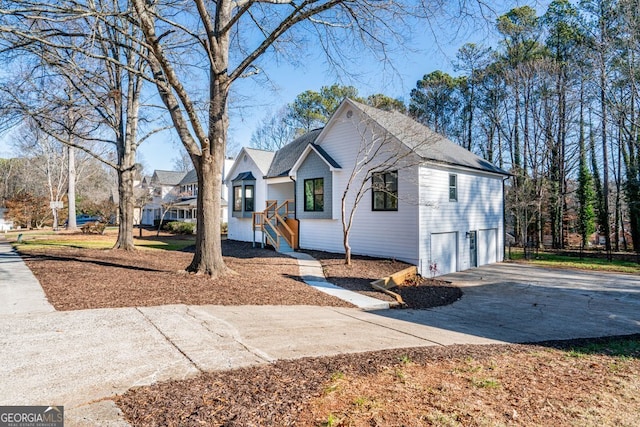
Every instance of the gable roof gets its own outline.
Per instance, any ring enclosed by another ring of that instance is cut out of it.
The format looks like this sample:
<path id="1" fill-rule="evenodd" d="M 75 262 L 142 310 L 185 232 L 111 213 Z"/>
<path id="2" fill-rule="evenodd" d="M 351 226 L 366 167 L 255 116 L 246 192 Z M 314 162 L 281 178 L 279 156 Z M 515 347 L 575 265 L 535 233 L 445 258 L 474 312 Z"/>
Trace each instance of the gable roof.
<path id="1" fill-rule="evenodd" d="M 396 138 L 400 142 L 406 145 L 425 160 L 446 164 L 466 167 L 478 170 L 507 175 L 509 173 L 464 148 L 409 117 L 396 111 L 386 111 L 371 107 L 346 98 L 342 105 L 349 103 L 359 110 Z"/>
<path id="2" fill-rule="evenodd" d="M 258 149 L 244 147 L 243 150 L 245 154 L 249 156 L 264 175 L 267 173 L 274 157 L 275 153 L 271 151 L 267 151 Z M 242 156 L 240 154 L 236 161 L 240 161 Z"/>
<path id="3" fill-rule="evenodd" d="M 318 145 L 314 143 L 309 143 L 305 148 L 292 167 L 287 173 L 289 174 L 293 172 L 296 172 L 309 154 L 312 151 L 316 153 L 329 167 L 331 171 L 338 169 L 341 169 L 341 167 L 323 148 Z"/>
<path id="4" fill-rule="evenodd" d="M 180 182 L 179 185 L 193 184 L 198 182 L 197 175 L 195 169 L 190 169 L 185 175 Z"/>
<path id="5" fill-rule="evenodd" d="M 180 183 L 187 173 L 182 171 L 175 171 L 155 170 L 153 175 L 152 180 L 159 184 L 163 185 L 167 185 L 174 186 L 181 184 Z"/>
<path id="6" fill-rule="evenodd" d="M 317 136 L 321 133 L 322 129 L 315 129 L 297 138 L 291 142 L 285 145 L 276 152 L 266 175 L 267 178 L 279 177 L 284 176 L 288 176 L 289 172 L 296 163 L 309 144 L 311 144 L 316 141 Z"/>

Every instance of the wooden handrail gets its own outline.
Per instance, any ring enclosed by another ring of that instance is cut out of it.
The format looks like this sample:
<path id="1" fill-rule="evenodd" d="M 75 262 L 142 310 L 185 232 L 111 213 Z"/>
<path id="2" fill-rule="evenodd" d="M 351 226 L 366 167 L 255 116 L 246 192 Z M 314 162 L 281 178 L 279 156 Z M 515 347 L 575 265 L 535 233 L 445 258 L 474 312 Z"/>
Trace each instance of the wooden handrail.
<path id="1" fill-rule="evenodd" d="M 295 248 L 295 233 L 287 224 L 281 216 L 277 213 L 275 215 L 276 219 L 280 222 L 283 227 L 288 234 L 288 236 L 284 234 L 282 235 L 290 246 L 291 248 Z"/>
<path id="2" fill-rule="evenodd" d="M 290 205 L 294 205 L 294 200 L 290 199 L 284 201 L 277 207 L 276 212 L 280 212 L 280 210 L 284 208 L 285 210 L 283 215 L 288 217 L 291 213 L 295 213 L 295 205 L 293 210 L 290 210 Z"/>

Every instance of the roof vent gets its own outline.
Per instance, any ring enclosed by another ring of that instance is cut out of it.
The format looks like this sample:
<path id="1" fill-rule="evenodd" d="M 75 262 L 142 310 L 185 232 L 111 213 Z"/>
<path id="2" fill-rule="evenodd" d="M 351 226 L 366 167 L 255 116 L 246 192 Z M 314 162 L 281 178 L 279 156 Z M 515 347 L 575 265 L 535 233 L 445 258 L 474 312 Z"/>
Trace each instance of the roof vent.
<path id="1" fill-rule="evenodd" d="M 353 112 L 352 110 L 348 110 L 346 114 L 347 118 L 351 118 L 353 116 Z"/>

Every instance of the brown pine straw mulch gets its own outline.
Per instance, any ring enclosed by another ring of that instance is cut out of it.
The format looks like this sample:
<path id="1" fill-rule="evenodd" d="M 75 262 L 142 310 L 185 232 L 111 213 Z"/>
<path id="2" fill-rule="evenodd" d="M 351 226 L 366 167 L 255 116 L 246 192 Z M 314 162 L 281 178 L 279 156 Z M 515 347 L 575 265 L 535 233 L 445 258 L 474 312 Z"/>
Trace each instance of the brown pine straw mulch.
<path id="1" fill-rule="evenodd" d="M 530 426 L 640 426 L 640 334 L 616 340 L 627 344 L 627 350 L 617 354 L 606 346 L 607 340 L 577 340 L 536 345 L 466 345 L 405 349 L 276 362 L 272 364 L 227 371 L 206 373 L 187 380 L 166 382 L 130 390 L 115 400 L 129 422 L 136 426 L 427 426 L 488 426 L 507 425 Z M 560 351 L 596 342 L 605 343 L 604 350 L 580 353 Z"/>
<path id="2" fill-rule="evenodd" d="M 130 390 L 115 399 L 127 419 L 134 426 L 467 426 L 493 425 L 552 426 L 640 426 L 640 335 L 609 340 L 583 340 L 535 345 L 450 346 L 406 349 L 285 361 L 228 371 L 205 373 L 187 380 L 166 382 Z M 250 244 L 224 242 L 225 262 L 239 274 L 216 280 L 181 273 L 191 259 L 192 253 L 141 250 L 134 253 L 106 250 L 73 248 L 27 249 L 23 255 L 45 289 L 48 298 L 58 310 L 172 304 L 301 304 L 348 306 L 345 302 L 316 291 L 300 282 L 296 261 L 269 250 L 253 249 Z M 345 267 L 338 255 L 316 253 L 331 281 L 361 292 L 369 292 L 368 282 L 402 269 L 405 265 L 396 261 L 354 257 L 353 267 Z M 460 295 L 453 286 L 444 282 L 426 280 L 417 286 L 409 285 L 402 287 L 421 296 L 412 301 L 413 306 L 430 306 L 455 301 Z M 575 352 L 560 351 L 595 343 L 599 345 L 597 351 Z"/>
<path id="3" fill-rule="evenodd" d="M 311 288 L 301 281 L 296 260 L 269 249 L 253 248 L 250 243 L 223 240 L 223 253 L 225 262 L 236 274 L 213 279 L 203 276 L 186 274 L 184 270 L 194 255 L 187 251 L 139 250 L 128 252 L 114 250 L 65 247 L 23 249 L 22 256 L 41 284 L 51 304 L 59 311 L 84 309 L 164 305 L 170 304 L 205 305 L 302 305 L 354 307 L 349 303 Z M 317 253 L 327 259 L 326 271 L 332 275 L 329 280 L 339 285 L 382 299 L 394 301 L 384 293 L 372 291 L 368 282 L 405 268 L 408 264 L 370 258 L 355 258 L 352 266 L 345 266 L 340 255 Z M 413 293 L 405 300 L 414 308 L 424 308 L 451 303 L 461 296 L 459 288 L 428 281 L 419 286 L 407 286 L 407 292 Z M 85 236 L 86 239 L 113 238 L 108 236 Z M 80 239 L 84 236 L 73 235 L 72 239 Z"/>

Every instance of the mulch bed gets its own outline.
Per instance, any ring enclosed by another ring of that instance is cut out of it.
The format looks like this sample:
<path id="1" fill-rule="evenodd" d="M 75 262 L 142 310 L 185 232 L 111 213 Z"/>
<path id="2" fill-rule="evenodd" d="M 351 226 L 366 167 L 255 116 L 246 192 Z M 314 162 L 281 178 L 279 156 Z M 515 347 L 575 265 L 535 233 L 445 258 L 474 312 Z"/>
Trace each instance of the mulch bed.
<path id="1" fill-rule="evenodd" d="M 223 253 L 227 266 L 238 273 L 218 279 L 213 279 L 203 276 L 184 273 L 194 255 L 187 252 L 142 249 L 128 252 L 116 250 L 67 248 L 35 249 L 21 254 L 41 284 L 51 304 L 59 311 L 114 307 L 152 306 L 170 304 L 206 305 L 303 305 L 353 307 L 349 303 L 316 290 L 304 284 L 299 278 L 299 272 L 296 260 L 269 250 L 253 248 L 250 243 L 223 241 Z"/>
<path id="2" fill-rule="evenodd" d="M 209 305 L 304 305 L 354 307 L 349 303 L 311 288 L 301 281 L 296 260 L 269 249 L 253 248 L 251 243 L 223 240 L 222 244 L 225 264 L 238 274 L 216 279 L 184 273 L 193 256 L 189 251 L 140 250 L 127 252 L 116 250 L 59 247 L 43 249 L 25 249 L 21 255 L 40 282 L 51 304 L 59 311 L 84 309 L 163 305 L 168 304 Z M 351 266 L 344 265 L 342 255 L 316 251 L 308 251 L 320 260 L 329 281 L 345 288 L 394 303 L 393 297 L 372 289 L 369 282 L 406 268 L 408 264 L 399 261 L 355 256 Z M 403 297 L 409 308 L 426 308 L 449 304 L 457 300 L 462 294 L 459 288 L 438 280 L 422 280 L 393 290 Z M 106 240 L 110 236 L 100 236 Z"/>
<path id="3" fill-rule="evenodd" d="M 165 382 L 146 387 L 133 388 L 115 400 L 129 422 L 136 426 L 299 426 L 504 425 L 631 425 L 639 420 L 640 403 L 632 390 L 639 386 L 640 354 L 629 354 L 621 359 L 603 353 L 570 358 L 554 348 L 567 349 L 603 340 L 574 340 L 540 345 L 461 345 L 393 350 L 276 362 L 272 364 L 227 371 L 205 373 L 191 379 Z M 638 340 L 640 335 L 623 339 Z"/>
<path id="4" fill-rule="evenodd" d="M 344 262 L 344 255 L 319 251 L 303 250 L 320 261 L 328 281 L 344 288 L 376 298 L 395 303 L 394 297 L 372 289 L 370 282 L 390 275 L 411 266 L 410 264 L 401 261 L 354 255 L 352 259 L 352 264 L 347 266 Z M 462 297 L 462 290 L 448 282 L 436 279 L 418 277 L 415 281 L 407 282 L 391 291 L 400 295 L 408 308 L 419 309 L 424 309 L 451 304 Z"/>

